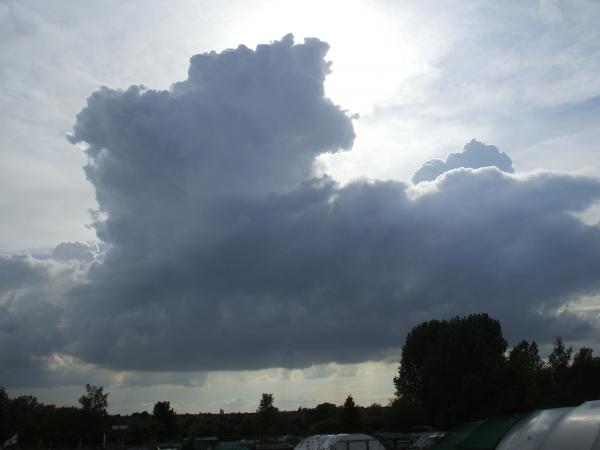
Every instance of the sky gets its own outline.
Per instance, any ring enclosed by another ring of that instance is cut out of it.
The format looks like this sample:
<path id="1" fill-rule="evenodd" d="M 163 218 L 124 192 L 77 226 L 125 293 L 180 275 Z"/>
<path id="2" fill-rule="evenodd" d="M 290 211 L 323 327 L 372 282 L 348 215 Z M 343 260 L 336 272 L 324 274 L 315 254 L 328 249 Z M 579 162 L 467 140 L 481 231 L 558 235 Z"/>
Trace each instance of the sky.
<path id="1" fill-rule="evenodd" d="M 87 383 L 105 386 L 112 414 L 149 410 L 156 401 L 169 400 L 177 412 L 255 411 L 262 392 L 271 392 L 281 410 L 327 402 L 341 404 L 350 393 L 360 405 L 389 402 L 406 332 L 422 321 L 484 311 L 501 321 L 508 344 L 535 339 L 546 352 L 556 335 L 576 347 L 584 344 L 600 351 L 600 40 L 600 3 L 593 1 L 301 1 L 2 1 L 0 5 L 0 380 L 11 395 L 34 394 L 47 403 L 75 406 Z"/>

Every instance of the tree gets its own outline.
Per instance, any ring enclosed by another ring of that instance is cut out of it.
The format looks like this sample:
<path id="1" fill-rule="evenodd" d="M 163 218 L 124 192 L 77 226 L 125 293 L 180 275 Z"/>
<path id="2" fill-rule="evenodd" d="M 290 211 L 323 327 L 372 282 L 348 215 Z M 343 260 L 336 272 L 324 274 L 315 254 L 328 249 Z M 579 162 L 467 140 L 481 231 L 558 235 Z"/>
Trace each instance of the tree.
<path id="1" fill-rule="evenodd" d="M 572 365 L 569 370 L 569 382 L 571 387 L 570 392 L 570 404 L 579 404 L 587 400 L 596 400 L 600 399 L 600 385 L 597 383 L 600 378 L 600 358 L 593 356 L 592 348 L 582 347 L 574 356 Z"/>
<path id="2" fill-rule="evenodd" d="M 81 405 L 83 414 L 83 425 L 81 430 L 85 433 L 81 436 L 81 440 L 90 443 L 95 443 L 100 442 L 108 424 L 107 409 L 108 404 L 107 399 L 110 393 L 103 393 L 103 386 L 98 386 L 86 384 L 86 393 L 80 397 L 78 401 Z"/>
<path id="3" fill-rule="evenodd" d="M 352 395 L 348 395 L 345 401 L 343 409 L 342 418 L 342 424 L 345 432 L 351 433 L 359 430 L 360 426 L 360 422 L 359 411 L 353 399 Z"/>
<path id="4" fill-rule="evenodd" d="M 472 314 L 465 317 L 456 317 L 450 320 L 432 320 L 416 326 L 409 333 L 403 346 L 398 376 L 394 380 L 397 399 L 402 398 L 413 404 L 422 406 L 429 420 L 438 426 L 446 426 L 470 420 L 482 418 L 498 412 L 502 391 L 498 389 L 500 376 L 506 364 L 504 354 L 508 345 L 502 335 L 500 323 L 485 314 Z"/>
<path id="5" fill-rule="evenodd" d="M 386 428 L 385 423 L 385 413 L 386 409 L 381 404 L 377 403 L 373 403 L 368 407 L 362 410 L 363 414 L 361 416 L 361 431 L 371 434 L 375 432 L 382 431 Z"/>
<path id="6" fill-rule="evenodd" d="M 11 430 L 9 421 L 10 415 L 10 401 L 8 395 L 5 390 L 3 386 L 0 386 L 0 442 L 3 442 L 10 437 Z"/>
<path id="7" fill-rule="evenodd" d="M 539 354 L 538 345 L 534 342 L 530 343 L 526 340 L 522 340 L 509 352 L 507 370 L 505 382 L 506 388 L 503 408 L 505 412 L 528 411 L 540 406 L 544 399 L 544 387 L 547 387 L 544 374 L 544 364 Z"/>
<path id="8" fill-rule="evenodd" d="M 385 414 L 385 424 L 388 429 L 401 430 L 407 431 L 413 429 L 414 427 L 428 423 L 427 415 L 421 403 L 408 396 L 403 396 L 391 400 Z"/>
<path id="9" fill-rule="evenodd" d="M 176 421 L 176 415 L 174 410 L 170 406 L 170 401 L 158 401 L 153 408 L 153 416 L 158 424 L 158 435 L 161 440 L 175 435 L 177 430 Z"/>
<path id="10" fill-rule="evenodd" d="M 307 418 L 308 426 L 308 431 L 312 434 L 335 434 L 341 432 L 343 428 L 341 422 L 338 412 L 338 407 L 334 404 L 326 402 L 317 405 L 314 409 L 310 410 Z"/>
<path id="11" fill-rule="evenodd" d="M 314 422 L 317 422 L 333 418 L 336 414 L 337 408 L 335 404 L 325 402 L 317 405 L 312 412 L 312 418 Z"/>
<path id="12" fill-rule="evenodd" d="M 572 353 L 573 349 L 569 346 L 568 348 L 565 347 L 560 336 L 556 337 L 553 345 L 553 349 L 550 355 L 549 354 L 548 362 L 551 370 L 556 373 L 565 371 L 569 367 Z"/>
<path id="13" fill-rule="evenodd" d="M 10 409 L 10 417 L 14 433 L 19 433 L 19 440 L 20 444 L 24 444 L 28 447 L 33 445 L 40 437 L 41 433 L 41 418 L 43 411 L 43 405 L 41 405 L 35 396 L 27 395 L 22 395 L 11 400 Z"/>
<path id="14" fill-rule="evenodd" d="M 278 409 L 274 405 L 274 398 L 273 394 L 263 393 L 257 410 L 257 414 L 259 419 L 259 425 L 261 438 L 264 439 L 268 436 L 272 435 L 275 427 L 278 413 Z"/>
<path id="15" fill-rule="evenodd" d="M 102 416 L 106 415 L 106 412 L 108 404 L 107 400 L 109 393 L 104 394 L 102 386 L 98 387 L 94 385 L 86 384 L 86 394 L 82 395 L 78 400 L 81 405 L 83 410 L 91 415 Z"/>
<path id="16" fill-rule="evenodd" d="M 571 403 L 570 394 L 568 387 L 569 383 L 569 370 L 572 353 L 572 347 L 566 347 L 563 343 L 561 337 L 556 337 L 553 345 L 553 349 L 548 358 L 548 364 L 549 374 L 551 381 L 551 385 L 550 406 L 564 406 Z"/>

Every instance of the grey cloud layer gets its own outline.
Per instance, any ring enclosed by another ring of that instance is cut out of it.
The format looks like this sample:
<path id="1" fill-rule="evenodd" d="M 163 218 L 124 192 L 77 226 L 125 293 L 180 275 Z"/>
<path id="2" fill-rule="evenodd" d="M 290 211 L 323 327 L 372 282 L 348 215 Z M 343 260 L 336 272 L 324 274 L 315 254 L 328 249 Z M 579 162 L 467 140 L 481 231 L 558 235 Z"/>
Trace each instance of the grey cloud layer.
<path id="1" fill-rule="evenodd" d="M 105 88 L 94 93 L 78 117 L 70 140 L 88 144 L 86 173 L 95 189 L 102 218 L 94 223 L 99 237 L 110 246 L 102 260 L 92 263 L 86 281 L 71 289 L 60 309 L 60 345 L 39 353 L 61 352 L 112 369 L 179 371 L 303 367 L 318 363 L 375 360 L 396 352 L 410 326 L 424 319 L 485 310 L 502 320 L 510 338 L 550 339 L 558 333 L 568 338 L 597 339 L 594 318 L 554 313 L 564 303 L 600 290 L 600 227 L 585 225 L 571 213 L 582 212 L 600 198 L 600 179 L 553 173 L 514 174 L 509 156 L 475 141 L 436 166 L 435 173 L 422 169 L 430 183 L 376 182 L 358 181 L 341 187 L 329 178 L 312 178 L 312 165 L 316 154 L 350 148 L 354 135 L 350 117 L 324 96 L 323 82 L 329 66 L 323 59 L 328 46 L 314 38 L 296 46 L 289 35 L 280 40 L 253 50 L 242 48 L 192 57 L 188 80 L 174 84 L 169 91 L 151 91 L 135 86 L 121 92 Z M 75 264 L 69 255 L 87 255 L 85 248 L 70 245 L 58 252 Z"/>
<path id="2" fill-rule="evenodd" d="M 485 310 L 502 319 L 511 337 L 524 336 L 547 339 L 557 333 L 576 338 L 595 332 L 591 324 L 569 316 L 555 317 L 538 311 L 555 309 L 576 295 L 597 291 L 600 242 L 599 228 L 586 226 L 567 212 L 581 210 L 600 194 L 600 182 L 591 179 L 546 174 L 517 178 L 490 168 L 449 172 L 432 190 L 412 199 L 405 183 L 355 183 L 343 188 L 319 180 L 294 192 L 259 199 L 227 200 L 210 211 L 211 219 L 198 225 L 198 234 L 211 233 L 212 240 L 170 239 L 172 253 L 132 261 L 129 254 L 109 253 L 105 265 L 92 272 L 92 284 L 79 290 L 71 324 L 81 324 L 71 331 L 78 337 L 78 355 L 98 363 L 135 369 L 234 369 L 279 366 L 295 367 L 327 361 L 352 362 L 378 358 L 401 343 L 409 325 L 428 317 Z"/>
<path id="3" fill-rule="evenodd" d="M 599 288 L 595 272 L 600 262 L 600 230 L 585 226 L 566 212 L 583 210 L 600 196 L 600 183 L 594 179 L 559 175 L 511 176 L 494 169 L 452 171 L 424 193 L 401 183 L 354 183 L 342 188 L 326 178 L 311 180 L 311 162 L 318 153 L 351 146 L 353 134 L 350 118 L 323 96 L 323 82 L 328 66 L 323 60 L 326 45 L 314 39 L 297 46 L 289 37 L 254 51 L 244 48 L 192 57 L 188 79 L 166 92 L 144 91 L 137 86 L 123 92 L 104 89 L 94 94 L 78 117 L 72 140 L 90 145 L 87 171 L 107 220 L 97 225 L 100 237 L 113 245 L 104 262 L 90 272 L 90 284 L 76 290 L 69 314 L 78 357 L 101 364 L 136 369 L 244 369 L 277 366 L 295 367 L 328 361 L 349 362 L 381 357 L 384 352 L 399 346 L 409 325 L 430 315 L 486 310 L 513 324 L 517 331 L 534 329 L 545 337 L 556 332 L 554 325 L 572 333 L 590 331 L 586 322 L 537 314 L 541 308 L 556 308 L 571 296 Z M 474 140 L 423 179 L 431 179 L 451 168 L 492 166 L 513 172 L 509 156 Z"/>
<path id="4" fill-rule="evenodd" d="M 45 384 L 44 375 L 50 355 L 63 351 L 67 343 L 61 329 L 61 323 L 63 312 L 63 293 L 74 285 L 76 267 L 58 264 L 51 261 L 38 261 L 30 257 L 19 256 L 7 257 L 0 256 L 0 378 L 3 384 L 10 386 Z"/>

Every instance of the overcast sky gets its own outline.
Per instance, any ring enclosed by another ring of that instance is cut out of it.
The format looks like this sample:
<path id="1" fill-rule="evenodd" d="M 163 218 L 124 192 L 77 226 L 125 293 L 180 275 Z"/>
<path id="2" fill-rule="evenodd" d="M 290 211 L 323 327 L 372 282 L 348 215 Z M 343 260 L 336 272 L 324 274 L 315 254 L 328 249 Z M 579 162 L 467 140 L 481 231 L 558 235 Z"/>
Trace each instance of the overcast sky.
<path id="1" fill-rule="evenodd" d="M 170 400 L 177 411 L 253 411 L 262 392 L 274 392 L 276 405 L 287 410 L 328 401 L 340 404 L 350 392 L 359 404 L 386 403 L 393 395 L 393 379 L 406 331 L 423 320 L 484 311 L 499 319 L 510 345 L 522 338 L 535 339 L 544 350 L 557 334 L 575 346 L 585 344 L 600 351 L 600 37 L 600 4 L 595 1 L 310 1 L 3 1 L 0 7 L 0 381 L 12 395 L 34 393 L 44 402 L 75 405 L 85 383 L 102 384 L 108 392 L 111 413 L 150 409 L 155 401 Z"/>

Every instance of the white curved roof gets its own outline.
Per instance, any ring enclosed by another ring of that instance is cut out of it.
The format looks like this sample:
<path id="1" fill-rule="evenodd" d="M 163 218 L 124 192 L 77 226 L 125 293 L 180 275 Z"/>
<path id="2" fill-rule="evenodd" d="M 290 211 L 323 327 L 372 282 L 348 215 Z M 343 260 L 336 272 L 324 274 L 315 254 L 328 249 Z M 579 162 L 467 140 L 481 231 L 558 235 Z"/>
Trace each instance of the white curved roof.
<path id="1" fill-rule="evenodd" d="M 499 444 L 496 449 L 503 450 L 600 450 L 600 401 L 588 401 L 579 406 L 536 411 L 523 419 L 508 431 Z"/>
<path id="2" fill-rule="evenodd" d="M 310 436 L 304 439 L 297 444 L 294 450 L 385 450 L 384 446 L 375 438 L 369 435 L 357 433 L 351 434 L 321 435 Z"/>

